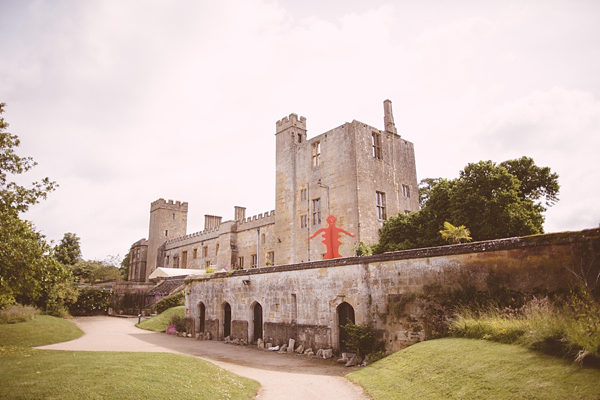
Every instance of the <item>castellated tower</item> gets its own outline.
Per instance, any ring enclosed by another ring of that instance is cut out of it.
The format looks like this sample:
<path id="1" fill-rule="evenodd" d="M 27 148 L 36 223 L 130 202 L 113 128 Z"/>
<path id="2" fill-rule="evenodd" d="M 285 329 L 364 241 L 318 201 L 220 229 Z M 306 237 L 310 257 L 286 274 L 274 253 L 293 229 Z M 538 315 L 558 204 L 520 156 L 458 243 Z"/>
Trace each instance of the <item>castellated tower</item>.
<path id="1" fill-rule="evenodd" d="M 146 275 L 146 282 L 150 274 L 158 267 L 162 267 L 164 265 L 158 265 L 158 250 L 167 240 L 186 235 L 187 223 L 188 203 L 184 202 L 169 200 L 168 202 L 161 198 L 151 203 L 148 243 L 148 249 Z"/>
<path id="2" fill-rule="evenodd" d="M 300 231 L 298 226 L 299 222 L 296 217 L 299 200 L 296 195 L 298 189 L 297 170 L 297 163 L 298 153 L 306 141 L 306 118 L 294 114 L 290 115 L 276 122 L 276 191 L 275 236 L 276 240 L 275 263 L 277 265 L 297 262 L 295 255 L 298 251 L 298 235 Z"/>
<path id="3" fill-rule="evenodd" d="M 341 238 L 340 254 L 344 257 L 354 256 L 354 248 L 359 242 L 374 243 L 378 241 L 379 231 L 386 219 L 399 213 L 407 213 L 419 210 L 417 179 L 413 144 L 401 138 L 396 129 L 393 118 L 391 101 L 385 100 L 384 105 L 384 129 L 380 130 L 355 120 L 309 139 L 306 136 L 306 118 L 292 114 L 276 123 L 276 178 L 275 235 L 275 265 L 321 260 L 326 251 L 322 236 L 310 239 L 317 231 L 328 227 L 327 218 L 330 214 L 337 218 L 336 226 L 352 234 L 355 238 L 347 237 Z"/>

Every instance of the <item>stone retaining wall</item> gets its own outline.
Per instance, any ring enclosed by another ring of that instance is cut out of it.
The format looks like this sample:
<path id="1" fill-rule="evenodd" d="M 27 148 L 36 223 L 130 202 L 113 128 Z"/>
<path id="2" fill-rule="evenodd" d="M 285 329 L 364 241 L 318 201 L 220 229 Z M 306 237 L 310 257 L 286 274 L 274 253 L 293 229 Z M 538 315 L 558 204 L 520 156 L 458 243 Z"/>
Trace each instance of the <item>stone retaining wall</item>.
<path id="1" fill-rule="evenodd" d="M 232 337 L 254 342 L 254 307 L 258 302 L 262 307 L 262 335 L 266 342 L 284 344 L 291 338 L 306 348 L 340 348 L 338 306 L 347 302 L 353 309 L 356 323 L 373 322 L 391 351 L 426 338 L 419 319 L 421 311 L 418 306 L 407 303 L 406 318 L 401 318 L 391 312 L 391 308 L 412 294 L 421 292 L 426 285 L 439 284 L 450 287 L 466 279 L 480 290 L 487 290 L 491 284 L 522 291 L 553 291 L 568 287 L 576 282 L 579 275 L 589 272 L 590 276 L 600 270 L 600 229 L 582 231 L 541 235 L 387 253 L 368 257 L 357 257 L 237 271 L 230 274 L 222 273 L 189 278 L 186 282 L 186 307 L 188 316 L 194 317 L 196 330 L 199 326 L 199 302 L 205 303 L 207 319 L 220 322 L 205 325 L 213 337 L 222 340 L 225 302 L 231 306 L 231 319 L 235 322 Z"/>

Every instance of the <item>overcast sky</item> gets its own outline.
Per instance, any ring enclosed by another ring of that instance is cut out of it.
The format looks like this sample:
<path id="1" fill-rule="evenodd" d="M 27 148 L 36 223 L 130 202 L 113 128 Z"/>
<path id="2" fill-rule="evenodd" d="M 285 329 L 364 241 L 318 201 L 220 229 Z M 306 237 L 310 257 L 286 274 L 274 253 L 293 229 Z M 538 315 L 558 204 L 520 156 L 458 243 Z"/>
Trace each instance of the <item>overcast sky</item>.
<path id="1" fill-rule="evenodd" d="M 275 122 L 293 112 L 306 117 L 309 138 L 355 119 L 383 130 L 383 100 L 391 99 L 399 135 L 415 144 L 418 180 L 429 177 L 455 178 L 467 163 L 482 160 L 502 161 L 527 155 L 560 175 L 560 202 L 546 213 L 546 232 L 594 228 L 600 224 L 600 1 L 355 1 L 268 1 L 254 0 L 184 1 L 59 1 L 0 0 L 0 102 L 7 103 L 4 118 L 22 142 L 18 154 L 32 157 L 40 164 L 24 178 L 29 182 L 47 176 L 61 186 L 26 215 L 47 238 L 58 243 L 66 231 L 78 234 L 86 260 L 126 254 L 132 243 L 148 235 L 150 202 L 162 198 L 189 202 L 188 233 L 203 230 L 204 214 L 221 215 L 225 221 L 233 218 L 234 206 L 246 206 L 248 217 L 275 208 Z"/>

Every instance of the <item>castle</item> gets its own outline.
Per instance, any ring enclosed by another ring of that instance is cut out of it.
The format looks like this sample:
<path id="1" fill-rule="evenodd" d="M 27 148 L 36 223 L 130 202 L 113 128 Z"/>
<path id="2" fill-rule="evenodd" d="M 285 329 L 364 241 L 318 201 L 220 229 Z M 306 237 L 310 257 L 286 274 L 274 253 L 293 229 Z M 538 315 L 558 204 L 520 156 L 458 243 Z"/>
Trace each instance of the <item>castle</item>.
<path id="1" fill-rule="evenodd" d="M 372 243 L 378 241 L 378 231 L 389 216 L 415 211 L 419 208 L 414 145 L 398 136 L 393 117 L 391 101 L 384 102 L 384 129 L 380 130 L 355 120 L 312 138 L 307 138 L 306 118 L 293 114 L 276 122 L 276 193 L 275 210 L 247 218 L 244 207 L 234 207 L 234 219 L 223 221 L 221 216 L 205 215 L 204 230 L 186 235 L 188 203 L 161 199 L 151 203 L 148 240 L 142 239 L 131 245 L 129 281 L 148 281 L 150 274 L 159 267 L 220 270 L 243 269 L 308 262 L 322 259 L 326 251 L 325 246 L 318 238 L 310 240 L 310 236 L 327 225 L 326 218 L 330 215 L 337 217 L 337 226 L 353 234 L 354 238 L 344 237 L 339 251 L 342 257 L 353 256 L 355 247 L 361 242 Z"/>

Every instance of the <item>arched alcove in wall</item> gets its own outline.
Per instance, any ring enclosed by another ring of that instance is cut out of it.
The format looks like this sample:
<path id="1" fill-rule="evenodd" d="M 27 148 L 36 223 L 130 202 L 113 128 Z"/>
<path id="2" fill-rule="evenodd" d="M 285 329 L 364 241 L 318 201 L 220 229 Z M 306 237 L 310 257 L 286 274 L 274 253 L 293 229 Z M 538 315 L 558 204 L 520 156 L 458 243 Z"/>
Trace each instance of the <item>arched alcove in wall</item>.
<path id="1" fill-rule="evenodd" d="M 355 323 L 354 309 L 348 302 L 343 302 L 339 304 L 336 310 L 338 323 L 338 337 L 339 349 L 343 352 L 347 351 L 346 344 L 347 339 L 348 341 L 348 335 L 343 326 L 350 322 Z"/>

